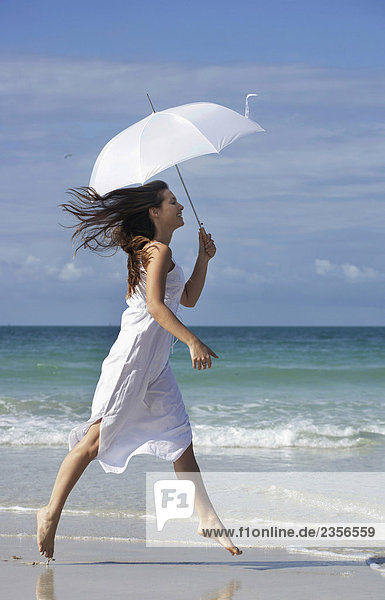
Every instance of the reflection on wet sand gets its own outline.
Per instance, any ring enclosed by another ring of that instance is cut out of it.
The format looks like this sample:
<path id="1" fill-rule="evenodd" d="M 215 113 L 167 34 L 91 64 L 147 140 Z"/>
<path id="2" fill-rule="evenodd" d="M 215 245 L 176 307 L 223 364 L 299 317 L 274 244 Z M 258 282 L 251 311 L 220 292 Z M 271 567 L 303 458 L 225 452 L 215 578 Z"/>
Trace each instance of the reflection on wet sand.
<path id="1" fill-rule="evenodd" d="M 233 600 L 234 593 L 241 588 L 241 582 L 237 579 L 231 579 L 226 585 L 213 592 L 204 594 L 200 596 L 200 600 Z"/>
<path id="2" fill-rule="evenodd" d="M 36 600 L 55 600 L 54 585 L 54 571 L 51 567 L 46 567 L 46 569 L 39 574 L 36 586 Z"/>
<path id="3" fill-rule="evenodd" d="M 55 600 L 54 583 L 54 569 L 48 567 L 38 575 L 36 587 L 36 600 Z M 198 600 L 234 600 L 234 593 L 241 588 L 241 582 L 237 579 L 232 578 L 226 585 L 222 586 L 216 590 L 207 592 L 203 594 L 201 594 Z"/>

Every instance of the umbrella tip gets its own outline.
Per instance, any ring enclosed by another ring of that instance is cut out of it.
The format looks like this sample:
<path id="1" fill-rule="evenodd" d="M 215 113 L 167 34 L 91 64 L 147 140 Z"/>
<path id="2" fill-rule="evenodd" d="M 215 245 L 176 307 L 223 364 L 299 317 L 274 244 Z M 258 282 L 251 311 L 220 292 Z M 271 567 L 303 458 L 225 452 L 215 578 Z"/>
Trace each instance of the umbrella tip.
<path id="1" fill-rule="evenodd" d="M 152 109 L 153 113 L 155 113 L 156 112 L 153 105 L 149 95 L 147 91 L 146 93 L 147 97 Z"/>

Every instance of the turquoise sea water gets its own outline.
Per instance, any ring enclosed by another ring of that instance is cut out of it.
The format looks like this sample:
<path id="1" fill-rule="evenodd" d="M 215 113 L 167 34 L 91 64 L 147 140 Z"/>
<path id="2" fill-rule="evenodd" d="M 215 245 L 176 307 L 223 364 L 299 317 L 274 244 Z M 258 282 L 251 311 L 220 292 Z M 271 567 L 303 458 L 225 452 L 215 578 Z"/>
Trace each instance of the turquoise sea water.
<path id="1" fill-rule="evenodd" d="M 194 428 L 195 444 L 204 453 L 214 449 L 220 451 L 294 448 L 331 449 L 377 448 L 385 445 L 385 328 L 235 327 L 204 327 L 193 329 L 219 356 L 210 370 L 198 372 L 192 369 L 187 347 L 178 342 L 170 359 Z M 66 444 L 68 431 L 78 422 L 88 418 L 90 405 L 102 362 L 119 330 L 114 327 L 0 327 L 0 446 L 53 446 Z"/>
<path id="2" fill-rule="evenodd" d="M 170 360 L 182 392 L 193 429 L 196 452 L 202 471 L 383 471 L 385 443 L 385 328 L 288 327 L 193 327 L 196 334 L 220 356 L 209 371 L 192 370 L 188 349 L 180 341 L 175 345 Z M 117 327 L 10 327 L 0 327 L 0 443 L 2 484 L 0 494 L 0 525 L 2 533 L 27 531 L 34 527 L 33 509 L 46 502 L 60 461 L 66 454 L 68 433 L 74 425 L 88 419 L 93 393 L 99 376 L 101 363 L 119 332 Z M 140 536 L 140 519 L 144 514 L 144 471 L 172 471 L 172 465 L 150 457 L 134 457 L 122 476 L 104 474 L 96 461 L 91 465 L 71 495 L 66 507 L 67 520 L 63 530 L 69 535 L 93 533 L 97 536 L 121 534 L 121 518 L 134 519 L 131 535 Z M 83 520 L 90 515 L 94 517 L 92 526 Z"/>

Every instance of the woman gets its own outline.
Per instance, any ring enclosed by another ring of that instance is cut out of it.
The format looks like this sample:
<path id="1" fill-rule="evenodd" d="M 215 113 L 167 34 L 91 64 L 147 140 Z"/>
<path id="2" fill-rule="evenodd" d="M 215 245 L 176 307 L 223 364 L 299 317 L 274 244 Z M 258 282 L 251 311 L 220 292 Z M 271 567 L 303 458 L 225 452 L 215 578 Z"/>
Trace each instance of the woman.
<path id="1" fill-rule="evenodd" d="M 82 247 L 97 251 L 122 248 L 127 254 L 128 278 L 127 307 L 122 316 L 120 333 L 103 363 L 100 378 L 95 391 L 90 419 L 72 430 L 69 441 L 70 449 L 59 470 L 48 505 L 37 511 L 38 528 L 37 539 L 40 554 L 52 559 L 54 548 L 54 538 L 62 510 L 69 493 L 90 462 L 97 458 L 105 471 L 119 473 L 124 471 L 131 457 L 136 454 L 151 454 L 164 459 L 173 461 L 176 474 L 180 478 L 194 474 L 195 491 L 195 508 L 199 517 L 199 534 L 203 528 L 219 528 L 223 527 L 207 495 L 193 451 L 191 429 L 182 398 L 168 361 L 172 335 L 189 346 L 193 369 L 211 368 L 211 357 L 219 357 L 185 326 L 175 315 L 179 304 L 190 307 L 195 305 L 201 293 L 205 280 L 208 262 L 215 254 L 216 249 L 210 233 L 205 241 L 199 233 L 199 252 L 191 278 L 185 283 L 181 268 L 173 262 L 169 246 L 173 232 L 184 224 L 182 214 L 183 208 L 164 182 L 154 181 L 140 187 L 115 190 L 101 197 L 91 187 L 69 190 L 74 199 L 60 206 L 80 221 L 72 238 L 80 237 L 81 242 L 75 251 Z M 227 537 L 214 538 L 233 554 L 242 554 Z"/>

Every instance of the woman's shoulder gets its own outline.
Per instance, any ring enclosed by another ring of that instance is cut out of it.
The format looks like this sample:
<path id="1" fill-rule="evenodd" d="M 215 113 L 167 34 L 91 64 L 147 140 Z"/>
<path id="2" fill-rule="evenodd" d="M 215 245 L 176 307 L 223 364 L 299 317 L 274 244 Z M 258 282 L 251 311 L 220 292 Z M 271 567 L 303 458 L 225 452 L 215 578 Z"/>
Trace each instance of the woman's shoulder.
<path id="1" fill-rule="evenodd" d="M 172 253 L 172 252 L 169 246 L 168 245 L 161 242 L 155 241 L 151 241 L 145 245 L 143 249 L 151 257 L 156 256 L 154 255 L 159 254 L 162 256 L 169 256 L 171 259 Z"/>
<path id="2" fill-rule="evenodd" d="M 145 245 L 144 249 L 146 256 L 145 264 L 146 263 L 145 271 L 150 263 L 158 264 L 162 269 L 161 264 L 165 265 L 167 262 L 167 271 L 174 266 L 172 259 L 172 252 L 168 245 L 161 242 L 152 241 Z"/>

